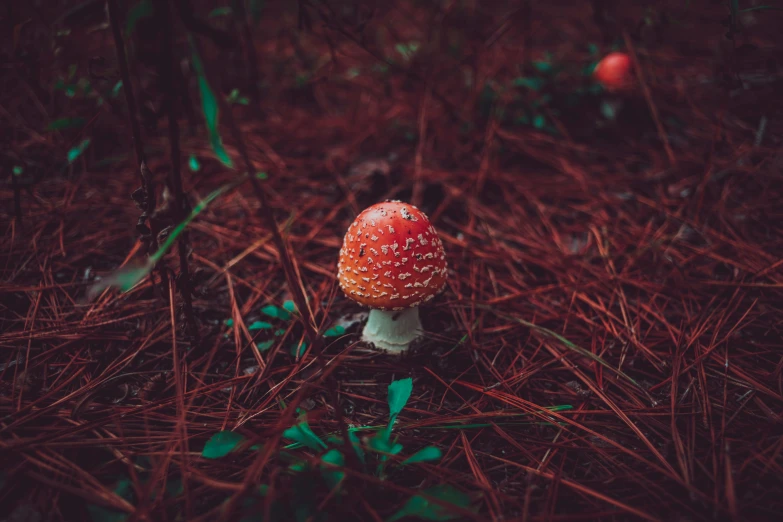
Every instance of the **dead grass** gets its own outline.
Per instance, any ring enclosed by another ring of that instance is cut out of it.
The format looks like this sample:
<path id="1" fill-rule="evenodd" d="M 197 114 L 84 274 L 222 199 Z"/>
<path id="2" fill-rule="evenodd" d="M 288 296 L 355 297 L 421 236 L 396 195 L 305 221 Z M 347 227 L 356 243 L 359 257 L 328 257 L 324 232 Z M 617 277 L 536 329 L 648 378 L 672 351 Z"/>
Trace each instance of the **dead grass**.
<path id="1" fill-rule="evenodd" d="M 366 351 L 357 341 L 358 324 L 325 347 L 326 367 L 336 378 L 346 423 L 373 426 L 384 422 L 386 387 L 391 380 L 412 375 L 415 391 L 397 426 L 406 449 L 435 444 L 444 451 L 444 460 L 395 473 L 383 484 L 350 468 L 343 499 L 314 494 L 332 520 L 381 520 L 421 487 L 444 482 L 483 496 L 475 520 L 773 520 L 783 506 L 783 369 L 781 328 L 783 229 L 778 76 L 759 76 L 759 56 L 778 48 L 779 37 L 765 26 L 780 20 L 770 13 L 742 37 L 762 49 L 734 65 L 747 86 L 732 93 L 715 83 L 721 63 L 708 41 L 721 39 L 722 6 L 671 6 L 665 11 L 674 22 L 657 41 L 645 32 L 634 41 L 651 97 L 632 95 L 616 122 L 597 128 L 599 97 L 551 119 L 563 131 L 556 137 L 527 127 L 496 123 L 478 108 L 486 82 L 508 83 L 517 75 L 520 55 L 582 67 L 591 60 L 585 44 L 601 40 L 583 5 L 534 4 L 530 35 L 513 28 L 491 39 L 508 18 L 505 7 L 437 12 L 412 2 L 387 3 L 365 29 L 364 49 L 353 19 L 335 14 L 327 28 L 314 21 L 312 33 L 297 34 L 295 13 L 269 1 L 268 16 L 256 31 L 263 101 L 234 109 L 255 164 L 270 174 L 267 194 L 287 237 L 318 325 L 323 329 L 362 310 L 339 293 L 334 273 L 341 236 L 359 210 L 379 200 L 417 197 L 442 236 L 451 268 L 447 291 L 421 313 L 427 333 L 419 351 L 399 360 Z M 149 279 L 124 295 L 109 290 L 92 303 L 84 302 L 85 288 L 99 276 L 141 255 L 133 227 L 139 215 L 129 195 L 138 185 L 120 98 L 101 107 L 84 130 L 42 134 L 48 120 L 85 110 L 86 102 L 70 101 L 25 77 L 34 62 L 52 78 L 59 72 L 43 51 L 15 73 L 8 76 L 2 105 L 9 166 L 23 160 L 22 223 L 14 219 L 13 204 L 3 205 L 0 401 L 1 513 L 32 504 L 50 520 L 87 520 L 86 503 L 132 513 L 132 520 L 218 520 L 225 500 L 251 484 L 268 483 L 270 500 L 294 495 L 276 452 L 243 452 L 220 461 L 201 458 L 203 443 L 219 430 L 237 430 L 256 443 L 276 441 L 298 403 L 318 434 L 339 432 L 322 372 L 310 352 L 297 361 L 287 346 L 302 339 L 302 326 L 291 322 L 273 348 L 259 355 L 248 328 L 264 305 L 290 299 L 271 234 L 257 216 L 258 203 L 246 186 L 220 199 L 195 221 L 190 232 L 200 344 L 184 331 L 178 299 Z M 212 158 L 199 118 L 194 132 L 183 131 L 182 155 L 199 157 L 202 169 L 184 175 L 185 190 L 194 201 L 233 177 Z M 144 133 L 151 168 L 162 179 L 167 168 L 165 119 Z M 225 91 L 247 79 L 241 56 L 209 47 L 211 63 L 225 64 Z M 423 41 L 414 59 L 377 72 L 378 55 L 394 56 L 394 42 Z M 62 171 L 60 157 L 83 135 L 94 137 L 90 150 L 71 167 Z M 137 64 L 141 100 L 156 97 L 154 78 Z M 672 148 L 673 166 L 649 113 L 653 103 Z M 618 7 L 617 22 L 633 29 L 643 11 Z M 121 477 L 131 480 L 133 503 L 112 491 Z M 180 480 L 183 493 L 165 496 L 162 484 Z M 223 132 L 229 152 L 239 165 L 235 143 Z M 2 201 L 13 202 L 13 187 L 2 185 Z M 581 80 L 567 76 L 561 89 L 576 88 Z M 128 153 L 107 168 L 99 160 Z M 561 405 L 573 408 L 544 414 L 542 408 Z M 768 120 L 760 141 L 757 128 L 762 115 Z M 453 40 L 462 46 L 456 58 L 448 49 Z M 297 74 L 310 76 L 297 88 Z"/>

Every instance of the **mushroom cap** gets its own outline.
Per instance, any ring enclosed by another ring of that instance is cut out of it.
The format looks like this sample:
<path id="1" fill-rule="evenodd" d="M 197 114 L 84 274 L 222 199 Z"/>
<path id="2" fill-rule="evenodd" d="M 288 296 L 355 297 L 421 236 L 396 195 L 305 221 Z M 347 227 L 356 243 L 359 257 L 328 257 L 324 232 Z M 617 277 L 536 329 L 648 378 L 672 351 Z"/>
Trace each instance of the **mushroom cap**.
<path id="1" fill-rule="evenodd" d="M 436 231 L 425 214 L 412 205 L 398 201 L 387 201 L 370 206 L 359 214 L 346 233 L 338 262 L 338 282 L 346 296 L 361 304 L 380 310 L 400 310 L 418 305 L 431 299 L 445 287 L 447 265 L 443 245 Z"/>
<path id="2" fill-rule="evenodd" d="M 605 88 L 610 91 L 626 89 L 633 84 L 634 78 L 631 73 L 632 69 L 632 62 L 630 58 L 626 53 L 618 52 L 613 52 L 606 55 L 596 66 L 593 72 L 594 78 Z"/>

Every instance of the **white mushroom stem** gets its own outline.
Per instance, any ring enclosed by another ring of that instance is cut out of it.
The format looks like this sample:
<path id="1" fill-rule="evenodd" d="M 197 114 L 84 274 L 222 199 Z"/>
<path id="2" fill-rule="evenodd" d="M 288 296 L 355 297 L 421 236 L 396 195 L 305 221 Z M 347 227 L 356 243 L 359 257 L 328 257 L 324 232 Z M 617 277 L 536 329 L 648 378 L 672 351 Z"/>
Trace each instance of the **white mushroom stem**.
<path id="1" fill-rule="evenodd" d="M 401 353 L 407 350 L 410 343 L 420 335 L 422 327 L 419 318 L 418 307 L 411 307 L 396 311 L 387 311 L 376 309 L 371 309 L 368 320 L 363 331 L 363 340 L 374 344 L 376 348 L 394 353 Z"/>

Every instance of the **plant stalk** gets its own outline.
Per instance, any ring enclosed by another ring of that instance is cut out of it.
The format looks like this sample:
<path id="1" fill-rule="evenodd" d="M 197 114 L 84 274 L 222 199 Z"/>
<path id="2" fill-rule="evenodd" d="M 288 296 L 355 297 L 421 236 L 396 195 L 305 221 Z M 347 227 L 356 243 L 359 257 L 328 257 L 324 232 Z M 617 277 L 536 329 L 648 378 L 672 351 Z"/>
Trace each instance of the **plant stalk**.
<path id="1" fill-rule="evenodd" d="M 157 10 L 161 18 L 164 38 L 160 68 L 161 80 L 166 89 L 165 95 L 167 108 L 171 167 L 169 183 L 174 195 L 176 208 L 175 213 L 175 220 L 180 223 L 189 211 L 183 192 L 181 176 L 181 159 L 177 96 L 174 69 L 177 65 L 174 55 L 174 47 L 171 11 L 167 0 L 157 0 Z M 187 234 L 183 233 L 178 240 L 178 252 L 180 264 L 179 288 L 183 303 L 187 324 L 194 342 L 198 345 L 198 334 L 193 310 L 190 278 L 187 254 Z"/>

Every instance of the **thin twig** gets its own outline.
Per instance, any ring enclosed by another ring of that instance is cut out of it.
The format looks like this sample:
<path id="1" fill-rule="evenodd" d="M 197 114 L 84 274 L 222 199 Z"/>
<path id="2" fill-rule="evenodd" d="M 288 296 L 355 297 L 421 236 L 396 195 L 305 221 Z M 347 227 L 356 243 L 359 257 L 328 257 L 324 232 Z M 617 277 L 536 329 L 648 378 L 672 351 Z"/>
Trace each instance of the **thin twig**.
<path id="1" fill-rule="evenodd" d="M 676 159 L 670 145 L 668 136 L 661 122 L 658 112 L 657 107 L 654 102 L 632 42 L 627 31 L 623 29 L 623 35 L 627 49 L 632 60 L 637 77 L 655 124 L 659 137 L 662 142 L 671 166 L 677 165 Z"/>

